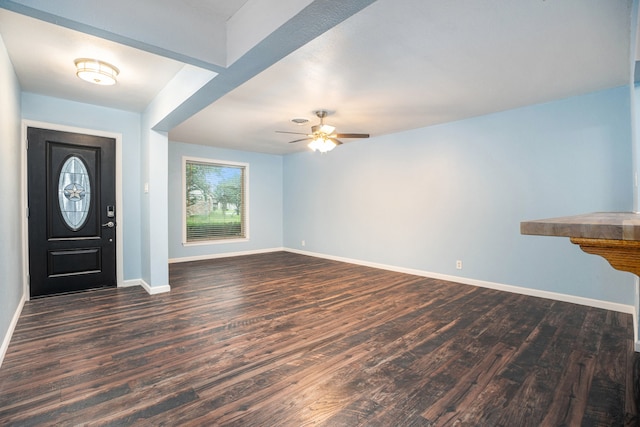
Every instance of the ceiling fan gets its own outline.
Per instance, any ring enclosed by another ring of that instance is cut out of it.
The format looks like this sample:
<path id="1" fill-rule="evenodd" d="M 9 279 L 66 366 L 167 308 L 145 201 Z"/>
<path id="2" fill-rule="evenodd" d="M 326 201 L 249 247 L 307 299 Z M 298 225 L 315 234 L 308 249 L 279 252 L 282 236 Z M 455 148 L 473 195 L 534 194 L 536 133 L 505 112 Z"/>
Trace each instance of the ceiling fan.
<path id="1" fill-rule="evenodd" d="M 315 111 L 316 116 L 320 119 L 320 123 L 311 127 L 311 133 L 309 134 L 299 132 L 275 131 L 278 133 L 282 133 L 306 135 L 305 138 L 290 141 L 290 143 L 294 143 L 302 141 L 311 140 L 311 142 L 307 145 L 314 151 L 326 152 L 331 150 L 342 143 L 339 138 L 369 138 L 370 134 L 356 133 L 335 133 L 335 127 L 324 123 L 324 119 L 328 114 L 326 110 Z"/>

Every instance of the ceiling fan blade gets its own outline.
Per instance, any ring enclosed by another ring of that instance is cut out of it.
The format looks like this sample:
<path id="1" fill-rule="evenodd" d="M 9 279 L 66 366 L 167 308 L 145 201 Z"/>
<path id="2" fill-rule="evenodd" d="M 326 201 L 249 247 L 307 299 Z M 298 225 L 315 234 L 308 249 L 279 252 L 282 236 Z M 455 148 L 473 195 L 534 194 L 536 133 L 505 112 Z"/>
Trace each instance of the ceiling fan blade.
<path id="1" fill-rule="evenodd" d="M 309 135 L 306 133 L 297 132 L 283 131 L 274 131 L 277 133 L 295 134 L 304 135 Z"/>
<path id="2" fill-rule="evenodd" d="M 368 134 L 352 133 L 337 133 L 335 136 L 339 138 L 369 138 L 370 135 Z"/>
<path id="3" fill-rule="evenodd" d="M 344 143 L 339 140 L 335 138 L 327 138 L 332 141 L 337 145 L 341 145 Z"/>
<path id="4" fill-rule="evenodd" d="M 289 141 L 289 143 L 294 143 L 298 142 L 313 139 L 309 137 L 306 138 L 298 139 L 297 140 Z"/>

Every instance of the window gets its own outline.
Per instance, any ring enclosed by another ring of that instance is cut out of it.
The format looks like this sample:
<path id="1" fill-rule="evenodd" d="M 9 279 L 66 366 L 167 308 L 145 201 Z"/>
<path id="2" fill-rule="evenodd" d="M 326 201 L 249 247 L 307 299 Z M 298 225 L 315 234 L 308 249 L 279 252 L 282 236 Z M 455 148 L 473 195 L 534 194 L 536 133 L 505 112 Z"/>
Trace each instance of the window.
<path id="1" fill-rule="evenodd" d="M 189 244 L 225 242 L 248 238 L 248 178 L 249 164 L 241 163 L 183 157 L 183 187 L 184 191 L 183 232 L 183 244 Z"/>

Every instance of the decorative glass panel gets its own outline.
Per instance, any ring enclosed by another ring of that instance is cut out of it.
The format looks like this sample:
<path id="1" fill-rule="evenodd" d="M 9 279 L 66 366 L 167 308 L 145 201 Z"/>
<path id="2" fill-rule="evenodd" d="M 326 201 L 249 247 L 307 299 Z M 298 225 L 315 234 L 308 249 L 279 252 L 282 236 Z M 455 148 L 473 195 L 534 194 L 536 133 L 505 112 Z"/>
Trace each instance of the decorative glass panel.
<path id="1" fill-rule="evenodd" d="M 83 226 L 87 219 L 90 207 L 91 199 L 91 187 L 90 178 L 86 167 L 83 161 L 77 156 L 71 156 L 65 162 L 62 167 L 59 178 L 58 193 L 59 204 L 62 216 L 67 225 L 74 231 L 78 230 Z"/>

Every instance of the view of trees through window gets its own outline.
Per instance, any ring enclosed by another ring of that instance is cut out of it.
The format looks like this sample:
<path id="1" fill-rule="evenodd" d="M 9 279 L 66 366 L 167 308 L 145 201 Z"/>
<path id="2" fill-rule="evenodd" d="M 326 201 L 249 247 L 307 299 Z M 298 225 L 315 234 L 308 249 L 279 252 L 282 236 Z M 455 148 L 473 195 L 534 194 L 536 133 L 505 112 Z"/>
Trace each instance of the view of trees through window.
<path id="1" fill-rule="evenodd" d="M 185 165 L 186 201 L 186 242 L 224 239 L 245 237 L 245 166 L 210 163 L 186 160 Z"/>

